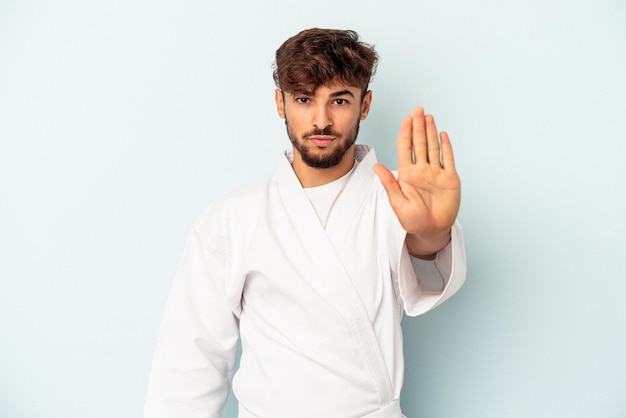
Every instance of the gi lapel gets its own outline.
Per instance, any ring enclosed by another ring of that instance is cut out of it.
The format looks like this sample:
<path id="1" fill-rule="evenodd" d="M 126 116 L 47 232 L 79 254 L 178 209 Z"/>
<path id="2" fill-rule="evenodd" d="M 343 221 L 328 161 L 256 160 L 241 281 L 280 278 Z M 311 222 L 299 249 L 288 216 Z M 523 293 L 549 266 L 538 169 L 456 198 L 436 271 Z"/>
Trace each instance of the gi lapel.
<path id="1" fill-rule="evenodd" d="M 361 299 L 330 238 L 318 220 L 315 212 L 300 184 L 288 160 L 284 158 L 280 165 L 277 177 L 278 192 L 287 217 L 286 222 L 290 222 L 297 237 L 296 245 L 303 246 L 302 251 L 310 257 L 314 257 L 318 273 L 316 280 L 317 289 L 341 314 L 347 323 L 378 388 L 380 407 L 386 405 L 393 400 L 393 392 L 390 377 L 371 322 Z M 357 182 L 349 187 L 349 195 L 351 202 L 342 203 L 338 210 L 350 210 L 351 205 L 360 205 L 366 194 L 362 188 L 372 179 L 366 175 L 358 176 Z M 338 228 L 337 237 L 346 233 L 348 225 L 345 229 Z M 372 162 L 368 162 L 363 166 L 356 169 L 367 169 L 367 163 L 371 168 Z"/>
<path id="2" fill-rule="evenodd" d="M 358 217 L 353 215 L 359 213 L 361 207 L 370 196 L 370 192 L 376 179 L 372 168 L 376 161 L 376 156 L 372 147 L 363 145 L 356 145 L 355 154 L 359 163 L 350 180 L 338 198 L 334 205 L 330 216 L 327 222 L 326 232 L 337 250 L 341 249 L 343 246 L 352 222 L 358 221 Z"/>

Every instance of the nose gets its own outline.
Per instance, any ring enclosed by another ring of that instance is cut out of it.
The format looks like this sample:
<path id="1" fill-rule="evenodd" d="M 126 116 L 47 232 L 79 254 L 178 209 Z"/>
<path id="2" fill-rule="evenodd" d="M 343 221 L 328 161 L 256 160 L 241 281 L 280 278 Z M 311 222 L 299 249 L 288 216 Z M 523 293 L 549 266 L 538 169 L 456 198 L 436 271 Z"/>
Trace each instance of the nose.
<path id="1" fill-rule="evenodd" d="M 326 105 L 322 104 L 316 107 L 315 112 L 313 116 L 313 125 L 319 129 L 323 129 L 327 127 L 332 126 L 332 119 L 331 114 L 329 110 Z"/>

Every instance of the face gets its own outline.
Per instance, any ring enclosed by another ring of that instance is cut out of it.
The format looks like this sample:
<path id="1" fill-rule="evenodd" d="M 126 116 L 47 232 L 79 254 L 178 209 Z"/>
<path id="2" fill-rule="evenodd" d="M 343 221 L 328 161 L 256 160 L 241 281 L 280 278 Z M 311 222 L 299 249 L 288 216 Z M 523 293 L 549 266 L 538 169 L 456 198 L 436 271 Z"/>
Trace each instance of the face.
<path id="1" fill-rule="evenodd" d="M 347 153 L 351 149 L 357 138 L 360 120 L 365 119 L 369 111 L 371 100 L 371 92 L 366 92 L 365 97 L 361 100 L 361 89 L 338 84 L 334 84 L 330 86 L 319 86 L 315 92 L 309 92 L 294 94 L 276 90 L 276 102 L 279 115 L 285 119 L 288 135 L 295 151 L 300 155 L 303 162 L 310 167 L 323 169 L 333 167 L 339 164 L 348 157 Z M 351 153 L 348 158 L 353 158 Z"/>

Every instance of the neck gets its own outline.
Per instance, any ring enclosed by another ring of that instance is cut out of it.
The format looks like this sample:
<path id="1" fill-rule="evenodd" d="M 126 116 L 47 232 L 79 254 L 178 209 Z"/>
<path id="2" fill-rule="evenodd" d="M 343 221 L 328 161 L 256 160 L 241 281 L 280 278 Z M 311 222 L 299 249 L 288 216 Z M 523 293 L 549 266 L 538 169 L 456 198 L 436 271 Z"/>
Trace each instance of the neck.
<path id="1" fill-rule="evenodd" d="M 303 188 L 322 186 L 323 185 L 334 181 L 346 175 L 354 166 L 354 144 L 345 154 L 339 164 L 335 166 L 327 168 L 317 168 L 311 167 L 302 161 L 301 157 L 298 151 L 294 149 L 294 160 L 292 164 L 293 169 Z"/>

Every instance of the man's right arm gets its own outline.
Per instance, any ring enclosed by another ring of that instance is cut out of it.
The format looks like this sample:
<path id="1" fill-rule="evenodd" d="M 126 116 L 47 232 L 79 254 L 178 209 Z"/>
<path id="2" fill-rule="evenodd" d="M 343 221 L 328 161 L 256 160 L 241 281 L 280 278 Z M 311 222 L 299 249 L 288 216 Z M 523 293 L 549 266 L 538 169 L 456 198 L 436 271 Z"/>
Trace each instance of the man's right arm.
<path id="1" fill-rule="evenodd" d="M 226 296 L 224 285 L 227 275 L 223 249 L 208 240 L 208 234 L 199 234 L 196 226 L 189 237 L 185 251 L 168 298 L 155 351 L 144 411 L 144 418 L 171 418 L 220 417 L 228 395 L 230 379 L 236 360 L 238 341 L 238 321 Z"/>

